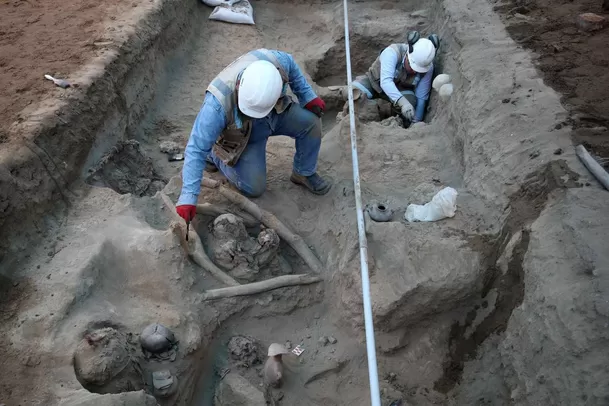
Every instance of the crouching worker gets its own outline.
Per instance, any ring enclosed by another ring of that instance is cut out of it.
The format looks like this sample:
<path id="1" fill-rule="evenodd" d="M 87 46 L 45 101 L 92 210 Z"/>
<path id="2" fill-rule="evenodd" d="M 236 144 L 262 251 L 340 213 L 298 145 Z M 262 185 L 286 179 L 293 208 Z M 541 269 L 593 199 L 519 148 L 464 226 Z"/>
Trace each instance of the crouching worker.
<path id="1" fill-rule="evenodd" d="M 317 96 L 307 82 L 291 55 L 281 51 L 261 49 L 244 54 L 222 71 L 208 86 L 202 107 L 194 123 L 185 152 L 185 161 L 182 174 L 183 184 L 176 210 L 187 222 L 194 218 L 204 168 L 219 169 L 232 185 L 248 197 L 259 197 L 266 189 L 266 145 L 270 135 L 285 135 L 294 139 L 296 149 L 291 177 L 291 181 L 318 195 L 324 195 L 330 190 L 331 184 L 316 172 L 322 136 L 319 118 L 325 108 L 325 102 Z M 297 104 L 286 93 L 288 84 L 299 100 Z"/>
<path id="2" fill-rule="evenodd" d="M 431 88 L 434 70 L 433 63 L 439 43 L 438 35 L 433 34 L 426 38 L 420 38 L 420 34 L 416 31 L 410 31 L 407 36 L 407 44 L 393 44 L 382 51 L 365 75 L 359 76 L 352 82 L 354 90 L 370 99 L 380 97 L 391 102 L 404 118 L 412 124 L 423 120 Z"/>

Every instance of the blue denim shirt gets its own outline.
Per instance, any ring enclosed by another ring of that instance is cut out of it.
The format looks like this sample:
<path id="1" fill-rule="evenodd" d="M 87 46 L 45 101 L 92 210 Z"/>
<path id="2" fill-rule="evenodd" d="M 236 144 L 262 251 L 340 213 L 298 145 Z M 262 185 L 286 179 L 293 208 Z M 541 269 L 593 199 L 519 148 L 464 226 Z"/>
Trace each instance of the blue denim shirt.
<path id="1" fill-rule="evenodd" d="M 195 120 L 185 151 L 185 158 L 182 176 L 183 184 L 181 194 L 176 205 L 195 205 L 197 202 L 206 159 L 215 143 L 226 126 L 225 110 L 215 96 L 206 91 L 205 100 Z M 289 86 L 298 99 L 302 107 L 317 97 L 315 93 L 307 81 L 291 55 L 285 52 L 273 50 L 272 52 L 284 69 L 288 76 Z"/>

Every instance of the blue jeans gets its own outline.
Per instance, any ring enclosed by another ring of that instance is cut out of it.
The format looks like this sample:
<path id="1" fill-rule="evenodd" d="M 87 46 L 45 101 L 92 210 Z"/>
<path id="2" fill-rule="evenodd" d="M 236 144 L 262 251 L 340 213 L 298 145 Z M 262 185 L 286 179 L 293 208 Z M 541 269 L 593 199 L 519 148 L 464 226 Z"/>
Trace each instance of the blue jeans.
<path id="1" fill-rule="evenodd" d="M 248 144 L 237 162 L 233 167 L 228 166 L 217 157 L 212 150 L 209 157 L 227 179 L 245 195 L 251 197 L 258 197 L 266 190 L 266 146 L 268 138 L 275 135 L 284 135 L 295 139 L 296 151 L 293 164 L 293 171 L 299 175 L 308 176 L 312 175 L 316 172 L 318 156 L 322 137 L 319 117 L 296 103 L 291 103 L 283 113 L 279 114 L 274 110 L 266 117 L 254 120 L 251 134 Z"/>

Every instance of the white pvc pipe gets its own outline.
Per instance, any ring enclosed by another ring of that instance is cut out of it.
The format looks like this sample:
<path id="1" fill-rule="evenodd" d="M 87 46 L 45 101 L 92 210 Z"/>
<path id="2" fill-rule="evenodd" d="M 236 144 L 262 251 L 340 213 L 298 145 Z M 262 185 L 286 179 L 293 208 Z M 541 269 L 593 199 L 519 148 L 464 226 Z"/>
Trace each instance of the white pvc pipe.
<path id="1" fill-rule="evenodd" d="M 348 97 L 349 109 L 350 131 L 354 186 L 360 251 L 361 275 L 366 341 L 371 402 L 371 406 L 381 406 L 377 365 L 375 340 L 370 292 L 370 284 L 368 266 L 367 241 L 365 230 L 365 224 L 362 204 L 358 157 L 357 150 L 357 143 L 355 121 L 350 51 L 349 34 L 348 9 L 347 0 L 344 0 L 345 52 L 346 50 L 346 64 L 348 87 Z"/>

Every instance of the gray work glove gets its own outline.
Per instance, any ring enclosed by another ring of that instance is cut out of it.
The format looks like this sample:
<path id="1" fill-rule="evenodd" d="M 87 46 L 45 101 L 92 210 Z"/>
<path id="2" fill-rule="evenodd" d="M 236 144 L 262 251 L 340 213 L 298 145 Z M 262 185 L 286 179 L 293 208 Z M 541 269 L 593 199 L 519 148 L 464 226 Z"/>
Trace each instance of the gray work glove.
<path id="1" fill-rule="evenodd" d="M 401 115 L 406 119 L 410 121 L 413 121 L 415 112 L 414 108 L 410 102 L 403 96 L 397 100 L 396 105 L 400 108 L 401 112 Z"/>

